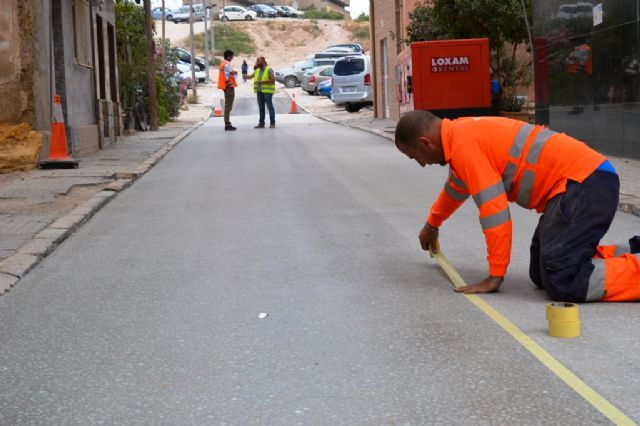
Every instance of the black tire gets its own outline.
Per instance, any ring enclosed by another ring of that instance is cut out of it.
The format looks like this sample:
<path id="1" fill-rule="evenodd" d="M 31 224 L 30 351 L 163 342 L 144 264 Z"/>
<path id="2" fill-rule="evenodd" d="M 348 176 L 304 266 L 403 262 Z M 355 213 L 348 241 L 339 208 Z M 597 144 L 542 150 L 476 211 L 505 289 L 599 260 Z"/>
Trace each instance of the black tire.
<path id="1" fill-rule="evenodd" d="M 360 106 L 349 104 L 345 104 L 345 110 L 350 113 L 353 113 L 358 112 L 361 108 Z"/>
<path id="2" fill-rule="evenodd" d="M 264 13 L 260 12 L 257 16 L 263 18 L 265 17 Z"/>
<path id="3" fill-rule="evenodd" d="M 227 22 L 229 20 L 228 17 L 224 16 L 221 18 L 222 23 L 223 22 Z"/>
<path id="4" fill-rule="evenodd" d="M 252 21 L 252 19 L 251 15 L 248 15 L 245 17 L 245 21 Z"/>
<path id="5" fill-rule="evenodd" d="M 289 88 L 293 88 L 297 86 L 298 85 L 298 81 L 296 77 L 294 76 L 287 76 L 286 78 L 285 76 L 284 83 L 285 87 Z"/>

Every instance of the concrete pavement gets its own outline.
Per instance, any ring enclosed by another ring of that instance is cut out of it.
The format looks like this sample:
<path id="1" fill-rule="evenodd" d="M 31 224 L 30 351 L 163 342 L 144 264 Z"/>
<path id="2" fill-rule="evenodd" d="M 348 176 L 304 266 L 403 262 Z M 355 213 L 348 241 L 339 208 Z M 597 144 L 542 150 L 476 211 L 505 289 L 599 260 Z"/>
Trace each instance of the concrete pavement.
<path id="1" fill-rule="evenodd" d="M 440 190 L 446 167 L 421 168 L 397 153 L 386 139 L 319 120 L 308 114 L 279 116 L 277 129 L 254 130 L 255 115 L 246 104 L 248 116 L 233 118 L 239 130 L 228 134 L 212 119 L 196 130 L 142 178 L 118 196 L 24 278 L 22 283 L 0 301 L 0 424 L 231 424 L 309 425 L 542 424 L 609 424 L 605 416 L 567 385 L 461 295 L 453 293 L 446 279 L 418 246 L 416 234 L 431 196 Z M 637 326 L 640 315 L 637 304 L 592 304 L 581 307 L 583 335 L 580 339 L 553 339 L 545 334 L 544 297 L 526 278 L 527 242 L 538 218 L 524 209 L 512 209 L 515 226 L 513 259 L 508 280 L 499 293 L 482 297 L 601 395 L 636 421 L 640 419 Z M 486 273 L 485 255 L 475 207 L 467 202 L 442 229 L 442 247 L 468 282 Z M 638 226 L 639 218 L 621 213 L 607 238 L 619 238 Z"/>

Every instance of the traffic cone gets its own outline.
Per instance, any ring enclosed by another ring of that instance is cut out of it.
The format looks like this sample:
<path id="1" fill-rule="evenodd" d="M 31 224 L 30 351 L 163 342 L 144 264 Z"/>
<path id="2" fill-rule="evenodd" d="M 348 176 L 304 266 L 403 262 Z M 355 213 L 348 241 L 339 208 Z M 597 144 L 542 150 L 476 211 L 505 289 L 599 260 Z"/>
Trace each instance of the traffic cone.
<path id="1" fill-rule="evenodd" d="M 222 100 L 221 98 L 220 103 L 216 103 L 214 106 L 214 108 L 212 116 L 215 117 L 221 117 L 223 116 L 222 107 L 221 109 Z"/>
<path id="2" fill-rule="evenodd" d="M 295 94 L 292 94 L 292 99 L 291 108 L 289 113 L 292 114 L 298 114 L 297 105 L 295 98 Z"/>
<path id="3" fill-rule="evenodd" d="M 78 167 L 78 161 L 69 156 L 69 152 L 68 147 L 65 129 L 64 118 L 61 105 L 61 99 L 60 95 L 54 95 L 53 118 L 51 133 L 51 138 L 50 142 L 49 155 L 48 159 L 39 162 L 40 168 L 74 168 Z"/>

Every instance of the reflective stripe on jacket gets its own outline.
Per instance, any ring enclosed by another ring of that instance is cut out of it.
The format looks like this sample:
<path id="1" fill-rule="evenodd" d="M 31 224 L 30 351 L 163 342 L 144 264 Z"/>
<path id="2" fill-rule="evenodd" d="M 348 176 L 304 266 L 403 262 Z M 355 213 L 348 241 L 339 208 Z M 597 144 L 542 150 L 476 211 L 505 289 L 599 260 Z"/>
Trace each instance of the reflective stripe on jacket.
<path id="1" fill-rule="evenodd" d="M 476 117 L 442 121 L 441 136 L 446 161 L 450 166 L 450 174 L 441 193 L 431 209 L 427 222 L 437 228 L 471 195 L 479 209 L 480 222 L 486 238 L 490 275 L 504 276 L 510 260 L 512 225 L 507 201 L 512 201 L 526 208 L 543 212 L 547 202 L 554 196 L 565 191 L 567 178 L 582 183 L 606 158 L 581 142 L 562 133 L 557 133 L 541 126 L 535 126 L 511 119 L 496 117 Z"/>
<path id="2" fill-rule="evenodd" d="M 225 76 L 224 69 L 225 66 L 230 64 L 227 60 L 222 60 L 219 66 L 218 87 L 219 89 L 224 90 L 227 88 L 227 80 Z M 229 77 L 229 87 L 237 87 L 236 81 L 234 76 L 230 74 Z"/>
<path id="3" fill-rule="evenodd" d="M 254 79 L 254 93 L 260 92 L 267 94 L 271 94 L 275 93 L 275 83 L 267 83 L 269 77 L 270 67 L 266 66 L 263 71 L 259 68 L 255 70 Z M 258 90 L 258 86 L 261 82 L 261 88 L 262 89 Z"/>

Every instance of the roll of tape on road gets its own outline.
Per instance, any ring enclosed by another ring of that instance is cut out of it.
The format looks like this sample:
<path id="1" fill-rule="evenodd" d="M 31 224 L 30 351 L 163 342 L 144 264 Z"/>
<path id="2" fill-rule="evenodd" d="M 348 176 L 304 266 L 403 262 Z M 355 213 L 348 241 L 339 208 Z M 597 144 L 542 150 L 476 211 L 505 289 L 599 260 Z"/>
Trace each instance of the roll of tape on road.
<path id="1" fill-rule="evenodd" d="M 548 333 L 550 336 L 564 338 L 572 338 L 580 336 L 580 331 L 579 308 L 577 304 L 561 302 L 554 302 L 546 305 L 546 318 L 549 324 Z"/>

